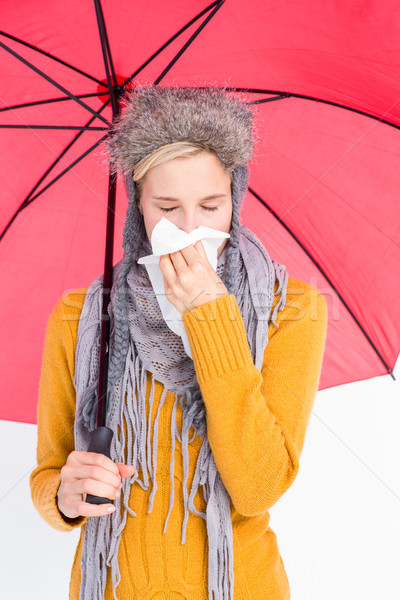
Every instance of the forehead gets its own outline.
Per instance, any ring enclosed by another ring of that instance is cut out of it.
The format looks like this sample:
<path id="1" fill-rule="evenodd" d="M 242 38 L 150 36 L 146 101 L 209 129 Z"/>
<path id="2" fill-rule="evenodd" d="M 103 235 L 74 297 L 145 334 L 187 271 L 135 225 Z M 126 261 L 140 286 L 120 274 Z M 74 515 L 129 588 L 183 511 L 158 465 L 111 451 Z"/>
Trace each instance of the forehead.
<path id="1" fill-rule="evenodd" d="M 158 193 L 173 188 L 178 190 L 199 189 L 203 190 L 209 188 L 213 191 L 214 187 L 225 188 L 231 183 L 231 177 L 225 170 L 221 162 L 213 154 L 206 152 L 202 152 L 189 157 L 178 157 L 156 166 L 148 171 L 143 181 L 143 186 L 152 191 Z"/>

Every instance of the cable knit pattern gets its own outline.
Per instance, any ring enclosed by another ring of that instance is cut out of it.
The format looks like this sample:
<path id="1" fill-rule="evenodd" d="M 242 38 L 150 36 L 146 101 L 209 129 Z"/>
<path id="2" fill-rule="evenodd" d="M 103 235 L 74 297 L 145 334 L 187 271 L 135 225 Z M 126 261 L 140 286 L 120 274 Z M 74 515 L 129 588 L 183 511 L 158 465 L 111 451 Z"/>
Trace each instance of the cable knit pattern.
<path id="1" fill-rule="evenodd" d="M 269 342 L 264 355 L 261 372 L 253 363 L 242 317 L 234 295 L 224 296 L 182 314 L 190 343 L 197 377 L 206 409 L 208 439 L 222 480 L 230 495 L 234 554 L 235 600 L 288 600 L 290 596 L 288 581 L 274 532 L 269 525 L 269 510 L 289 488 L 298 473 L 300 456 L 320 376 L 327 329 L 327 304 L 322 294 L 306 283 L 289 276 L 285 308 L 276 315 L 277 328 L 271 322 L 268 329 Z M 153 425 L 160 404 L 158 460 L 158 490 L 151 513 L 147 512 L 151 489 L 144 489 L 136 483 L 131 486 L 128 513 L 118 553 L 121 577 L 117 590 L 120 600 L 169 599 L 206 600 L 207 596 L 207 532 L 204 520 L 191 512 L 188 517 L 186 543 L 181 545 L 181 527 L 184 516 L 182 488 L 185 484 L 182 452 L 178 443 L 174 449 L 175 471 L 174 483 L 179 502 L 170 508 L 171 415 L 175 409 L 178 430 L 182 424 L 182 407 L 171 392 L 148 377 L 146 397 L 150 397 L 154 385 L 154 402 L 151 419 Z M 74 446 L 74 426 L 76 402 L 74 384 L 77 330 L 86 288 L 62 296 L 50 316 L 46 334 L 39 392 L 37 464 L 30 477 L 32 499 L 38 511 L 48 524 L 61 531 L 82 527 L 72 567 L 69 600 L 79 600 L 82 546 L 87 518 L 68 519 L 58 510 L 56 498 L 61 479 L 60 470 Z M 199 436 L 190 441 L 193 431 L 189 431 L 190 472 L 186 484 L 190 490 L 194 474 L 193 469 L 201 444 Z M 200 488 L 193 501 L 198 511 L 207 510 Z M 108 575 L 104 599 L 113 599 L 112 582 Z M 169 509 L 168 529 L 164 532 L 163 527 Z M 280 298 L 276 294 L 273 305 L 273 310 Z"/>

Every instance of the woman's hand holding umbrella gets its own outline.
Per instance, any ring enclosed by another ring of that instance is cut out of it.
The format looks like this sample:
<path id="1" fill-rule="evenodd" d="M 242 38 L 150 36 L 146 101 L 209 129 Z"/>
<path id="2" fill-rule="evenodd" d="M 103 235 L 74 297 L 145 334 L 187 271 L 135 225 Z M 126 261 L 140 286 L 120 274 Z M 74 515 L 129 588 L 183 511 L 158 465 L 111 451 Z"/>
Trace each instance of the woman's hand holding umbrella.
<path id="1" fill-rule="evenodd" d="M 229 293 L 223 282 L 214 270 L 208 259 L 201 240 L 196 243 L 173 253 L 160 256 L 159 267 L 163 274 L 165 290 L 168 299 L 181 314 Z"/>
<path id="2" fill-rule="evenodd" d="M 61 470 L 61 482 L 57 494 L 57 502 L 59 510 L 68 518 L 76 518 L 80 516 L 104 516 L 116 509 L 112 504 L 91 504 L 86 502 L 86 495 L 91 494 L 113 500 L 119 496 L 122 485 L 121 478 L 131 477 L 135 471 L 135 467 L 121 463 L 115 463 L 105 455 L 92 452 L 78 451 L 73 450 L 69 455 L 66 463 Z"/>

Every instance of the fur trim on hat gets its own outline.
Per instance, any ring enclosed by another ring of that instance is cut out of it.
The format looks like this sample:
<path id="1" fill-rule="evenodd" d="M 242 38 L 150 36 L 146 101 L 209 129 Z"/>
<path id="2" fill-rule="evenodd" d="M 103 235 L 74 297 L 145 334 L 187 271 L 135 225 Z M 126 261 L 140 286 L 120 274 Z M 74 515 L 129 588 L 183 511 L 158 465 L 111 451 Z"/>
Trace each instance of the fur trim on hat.
<path id="1" fill-rule="evenodd" d="M 206 88 L 190 87 L 162 87 L 153 84 L 134 88 L 126 92 L 122 100 L 122 110 L 118 118 L 109 128 L 109 136 L 106 142 L 109 156 L 108 161 L 114 174 L 119 171 L 123 174 L 132 173 L 135 165 L 142 159 L 151 154 L 160 147 L 176 141 L 190 141 L 216 154 L 229 174 L 238 166 L 247 164 L 252 157 L 254 139 L 252 130 L 253 108 L 233 96 L 228 96 L 223 89 L 212 86 Z"/>

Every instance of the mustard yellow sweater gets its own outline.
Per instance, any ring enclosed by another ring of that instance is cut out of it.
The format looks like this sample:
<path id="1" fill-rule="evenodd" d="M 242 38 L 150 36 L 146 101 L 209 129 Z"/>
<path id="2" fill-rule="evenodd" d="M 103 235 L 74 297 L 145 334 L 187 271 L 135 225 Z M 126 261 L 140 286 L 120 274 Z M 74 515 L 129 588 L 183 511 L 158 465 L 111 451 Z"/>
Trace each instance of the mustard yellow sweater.
<path id="1" fill-rule="evenodd" d="M 234 561 L 234 600 L 288 600 L 290 596 L 288 580 L 275 535 L 269 524 L 270 516 L 268 511 L 291 486 L 299 470 L 299 461 L 314 400 L 318 388 L 327 329 L 327 302 L 320 292 L 305 282 L 289 277 L 286 306 L 277 316 L 278 329 L 271 323 L 261 374 L 253 362 L 242 317 L 234 295 L 224 296 L 184 313 L 183 320 L 189 339 L 196 373 L 206 408 L 208 438 L 221 477 L 231 499 Z M 160 417 L 157 477 L 158 486 L 151 514 L 147 512 L 150 489 L 144 491 L 138 483 L 131 487 L 129 505 L 137 514 L 135 518 L 128 513 L 119 548 L 120 582 L 116 590 L 119 600 L 207 600 L 208 545 L 205 520 L 190 511 L 185 544 L 180 543 L 184 506 L 182 496 L 183 468 L 180 442 L 176 439 L 175 454 L 176 478 L 174 504 L 164 536 L 163 529 L 169 506 L 170 490 L 171 413 L 175 397 L 168 391 Z M 69 600 L 79 600 L 81 570 L 80 565 L 86 517 L 67 519 L 58 509 L 56 496 L 61 480 L 60 471 L 74 447 L 75 390 L 73 382 L 77 330 L 86 288 L 62 296 L 50 315 L 46 332 L 39 392 L 37 466 L 29 476 L 33 503 L 46 522 L 57 530 L 66 531 L 81 527 L 71 574 Z M 189 446 L 189 491 L 202 440 L 197 436 Z M 206 512 L 201 485 L 193 502 L 199 511 Z M 157 381 L 155 392 L 153 424 L 163 385 Z M 105 600 L 113 600 L 111 576 L 109 568 Z M 177 425 L 181 429 L 182 407 L 177 403 Z M 149 396 L 151 379 L 148 375 L 147 392 Z M 274 296 L 274 307 L 280 296 Z"/>

